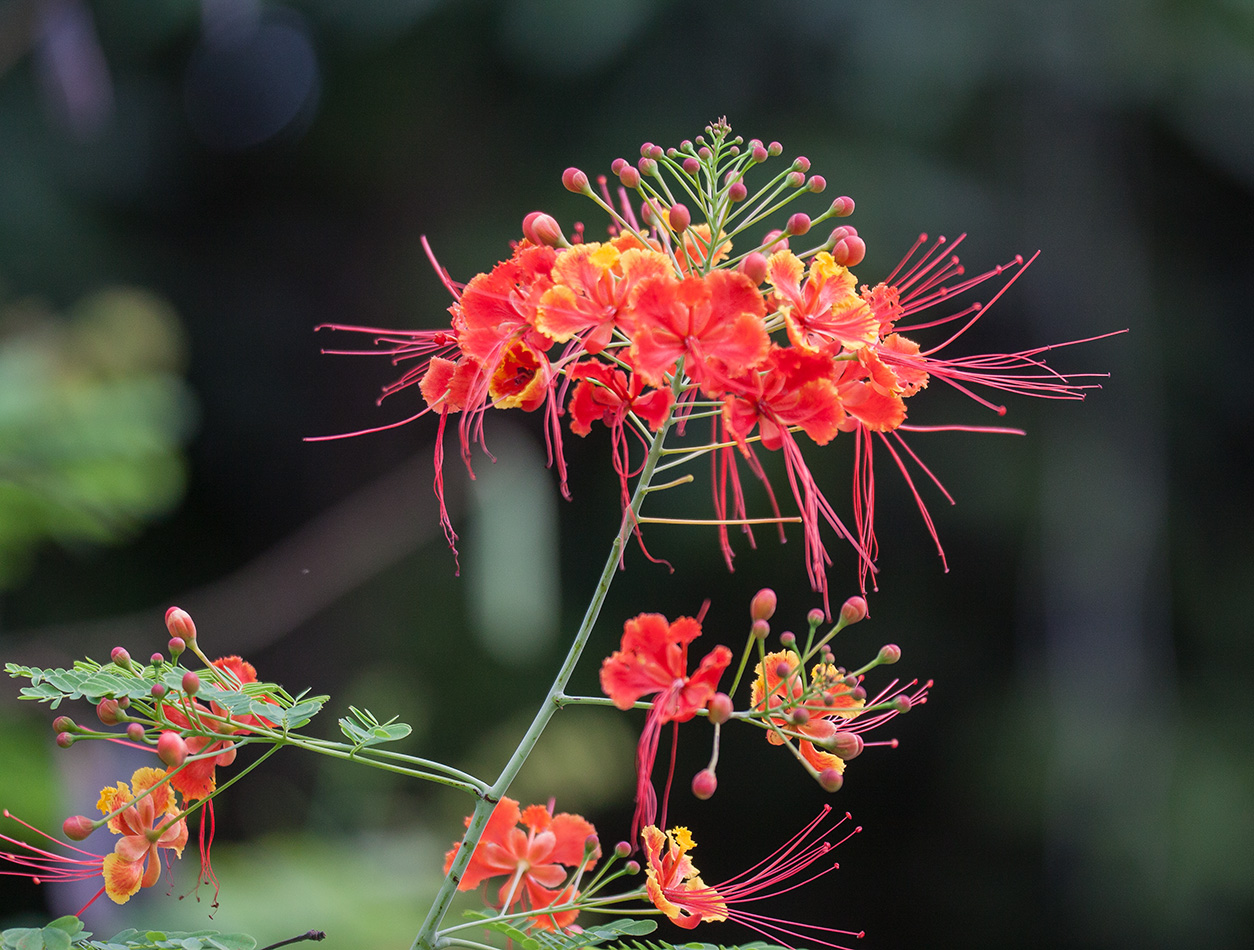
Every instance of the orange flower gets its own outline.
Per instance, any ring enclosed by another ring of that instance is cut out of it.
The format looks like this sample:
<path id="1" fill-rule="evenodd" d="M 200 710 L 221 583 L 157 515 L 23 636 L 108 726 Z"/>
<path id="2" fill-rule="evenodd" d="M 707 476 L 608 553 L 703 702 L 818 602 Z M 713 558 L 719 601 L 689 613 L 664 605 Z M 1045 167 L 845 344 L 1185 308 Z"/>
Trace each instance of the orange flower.
<path id="1" fill-rule="evenodd" d="M 832 809 L 825 805 L 818 816 L 767 858 L 720 884 L 706 886 L 688 853 L 697 846 L 687 828 L 674 828 L 664 834 L 652 824 L 642 831 L 647 878 L 645 895 L 676 925 L 689 930 L 703 922 L 731 920 L 786 946 L 788 937 L 838 948 L 826 935 L 861 937 L 861 933 L 768 917 L 739 908 L 743 905 L 799 887 L 839 867 L 833 862 L 799 881 L 793 880 L 861 828 L 856 828 L 838 842 L 827 839 L 851 817 L 846 814 L 829 827 L 820 828 Z"/>
<path id="2" fill-rule="evenodd" d="M 845 348 L 851 350 L 875 343 L 879 336 L 880 320 L 868 305 L 855 291 L 856 280 L 851 272 L 836 262 L 829 252 L 821 252 L 812 259 L 803 285 L 801 281 L 804 265 L 790 250 L 779 250 L 767 262 L 767 279 L 771 284 L 790 339 L 794 346 L 811 351 L 833 352 Z"/>
<path id="3" fill-rule="evenodd" d="M 521 811 L 516 801 L 504 796 L 495 808 L 458 885 L 459 890 L 471 890 L 492 877 L 507 876 L 497 893 L 496 907 L 511 908 L 521 901 L 528 910 L 537 910 L 568 902 L 577 896 L 567 882 L 569 870 L 593 867 L 599 854 L 594 826 L 581 816 L 565 813 L 553 815 L 544 806 L 532 805 Z M 569 926 L 578 917 L 576 909 L 531 918 L 533 925 L 541 929 Z M 444 867 L 446 875 L 461 846 L 457 844 L 446 853 Z"/>
<path id="4" fill-rule="evenodd" d="M 602 689 L 618 708 L 626 710 L 643 697 L 654 696 L 638 746 L 636 759 L 637 775 L 636 811 L 633 817 L 632 836 L 655 819 L 657 799 L 651 780 L 662 725 L 667 722 L 684 722 L 693 718 L 715 694 L 720 677 L 732 659 L 731 650 L 720 644 L 703 658 L 696 672 L 689 676 L 687 672 L 687 646 L 701 634 L 700 621 L 683 616 L 670 624 L 661 614 L 641 614 L 625 623 L 620 649 L 603 661 L 600 676 Z"/>
<path id="5" fill-rule="evenodd" d="M 762 297 L 753 281 L 738 271 L 716 270 L 703 277 L 689 277 L 679 282 L 669 278 L 649 278 L 641 282 L 635 302 L 636 323 L 631 350 L 633 365 L 648 383 L 660 387 L 682 357 L 686 374 L 708 392 L 715 391 L 727 376 L 742 373 L 760 364 L 767 354 L 770 342 L 763 323 L 765 310 Z"/>
<path id="6" fill-rule="evenodd" d="M 121 836 L 112 853 L 104 857 L 102 865 L 106 894 L 116 903 L 124 903 L 142 887 L 150 887 L 159 879 L 161 867 L 158 849 L 170 849 L 180 858 L 188 837 L 185 819 L 172 820 L 179 812 L 170 783 L 158 784 L 168 777 L 166 771 L 150 768 L 142 768 L 134 772 L 130 787 L 124 782 L 102 789 L 97 807 L 105 815 L 123 809 L 106 823 L 110 831 Z"/>

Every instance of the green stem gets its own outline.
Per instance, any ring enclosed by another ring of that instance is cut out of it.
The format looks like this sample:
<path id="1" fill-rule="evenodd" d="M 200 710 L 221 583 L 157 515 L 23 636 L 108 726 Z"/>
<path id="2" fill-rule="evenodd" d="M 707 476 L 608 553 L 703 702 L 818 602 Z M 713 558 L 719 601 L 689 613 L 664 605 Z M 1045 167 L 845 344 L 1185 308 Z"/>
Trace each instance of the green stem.
<path id="1" fill-rule="evenodd" d="M 564 691 L 586 645 L 622 559 L 624 548 L 630 538 L 673 417 L 673 411 L 659 428 L 651 444 L 628 509 L 613 542 L 597 586 L 568 652 L 549 690 L 529 728 L 493 785 L 481 792 L 470 817 L 466 832 L 424 921 L 411 946 L 411 950 L 437 950 L 437 930 L 448 910 L 464 872 L 483 833 L 494 808 L 520 770 L 555 712 L 560 708 L 565 697 Z M 682 386 L 682 367 L 676 367 L 673 386 L 677 391 Z"/>

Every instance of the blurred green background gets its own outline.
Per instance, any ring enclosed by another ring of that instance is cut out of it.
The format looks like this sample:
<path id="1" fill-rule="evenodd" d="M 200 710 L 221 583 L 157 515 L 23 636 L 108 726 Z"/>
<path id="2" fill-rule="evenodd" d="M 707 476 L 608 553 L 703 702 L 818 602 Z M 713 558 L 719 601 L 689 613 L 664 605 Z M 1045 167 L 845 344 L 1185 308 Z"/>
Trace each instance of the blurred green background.
<path id="1" fill-rule="evenodd" d="M 416 412 L 416 391 L 374 408 L 387 361 L 319 355 L 319 322 L 436 328 L 449 304 L 418 243 L 424 233 L 456 279 L 490 268 L 535 208 L 600 232 L 596 209 L 560 188 L 567 164 L 597 174 L 647 140 L 672 146 L 723 114 L 744 136 L 777 139 L 859 204 L 852 220 L 870 247 L 859 278 L 884 277 L 920 232 L 968 235 L 963 260 L 976 271 L 1040 247 L 1043 254 L 968 339 L 973 350 L 1007 351 L 1129 327 L 1130 334 L 1055 355 L 1061 370 L 1110 370 L 1106 387 L 1083 404 L 1012 401 L 1005 423 L 1029 429 L 1027 438 L 947 434 L 911 440 L 959 503 L 927 493 L 952 569 L 944 575 L 907 491 L 889 464 L 879 470 L 882 585 L 868 622 L 842 635 L 841 660 L 856 665 L 889 640 L 905 649 L 900 671 L 938 680 L 930 703 L 891 728 L 903 746 L 856 760 L 834 801 L 866 829 L 841 848 L 841 871 L 769 911 L 868 932 L 858 947 L 1244 948 L 1254 945 L 1254 722 L 1244 699 L 1254 670 L 1249 353 L 1254 319 L 1254 6 L 1246 0 L 907 2 L 591 0 L 5 0 L 0 3 L 0 650 L 7 659 L 48 666 L 123 644 L 139 656 L 164 646 L 164 607 L 189 608 L 210 654 L 244 653 L 266 678 L 335 695 L 322 729 L 351 702 L 416 725 L 408 750 L 491 772 L 514 745 L 590 592 L 616 521 L 616 489 L 604 435 L 567 440 L 574 503 L 558 499 L 536 418 L 500 413 L 472 485 L 451 452 L 446 479 L 464 549 L 460 579 L 439 532 L 431 490 L 429 421 L 359 439 L 305 444 L 302 437 L 361 429 Z M 322 762 L 280 756 L 219 804 L 220 910 L 187 898 L 188 868 L 119 909 L 102 900 L 88 917 L 98 936 L 135 924 L 251 931 L 267 943 L 317 927 L 339 948 L 408 946 L 467 802 Z M 766 534 L 726 572 L 712 534 L 657 528 L 649 542 L 674 575 L 630 552 L 577 685 L 594 692 L 596 667 L 635 612 L 694 613 L 709 596 L 708 634 L 738 646 L 752 593 L 767 584 L 781 593 L 777 629 L 801 626 L 810 607 L 798 538 L 782 549 Z M 671 816 L 693 824 L 707 881 L 726 877 L 777 846 L 828 798 L 755 735 L 732 734 L 724 740 L 718 795 L 704 805 L 679 792 Z M 585 813 L 611 842 L 627 830 L 637 718 L 574 710 L 561 715 L 516 786 L 517 797 Z M 0 804 L 48 828 L 93 805 L 97 789 L 136 765 L 93 743 L 56 751 L 45 710 L 16 703 L 16 683 L 0 700 Z M 0 927 L 75 911 L 82 894 L 0 878 Z M 930 390 L 911 421 L 998 423 L 976 404 Z M 807 453 L 834 504 L 848 510 L 849 445 Z M 697 723 L 680 743 L 680 787 L 708 758 L 708 731 Z M 834 596 L 856 592 L 853 557 L 835 547 Z M 700 475 L 690 505 L 708 504 Z"/>

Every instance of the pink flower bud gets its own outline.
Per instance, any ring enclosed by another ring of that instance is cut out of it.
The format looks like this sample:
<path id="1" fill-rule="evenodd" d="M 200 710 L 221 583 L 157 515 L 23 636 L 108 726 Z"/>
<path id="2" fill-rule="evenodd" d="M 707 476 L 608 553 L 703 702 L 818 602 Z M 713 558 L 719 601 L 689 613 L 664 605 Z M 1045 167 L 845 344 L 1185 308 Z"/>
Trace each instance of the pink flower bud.
<path id="1" fill-rule="evenodd" d="M 703 160 L 708 161 L 712 158 L 713 153 L 707 146 L 703 146 L 698 149 L 697 155 Z"/>
<path id="2" fill-rule="evenodd" d="M 656 147 L 652 142 L 647 142 L 642 144 L 640 151 L 641 157 L 648 157 L 649 153 Z"/>
<path id="3" fill-rule="evenodd" d="M 860 622 L 868 615 L 868 606 L 865 598 L 856 595 L 846 600 L 840 611 L 840 619 L 846 625 L 851 625 Z"/>
<path id="4" fill-rule="evenodd" d="M 756 285 L 760 285 L 766 278 L 768 261 L 764 254 L 755 251 L 746 256 L 740 264 L 740 270 Z"/>
<path id="5" fill-rule="evenodd" d="M 793 169 L 803 173 L 808 172 L 811 166 L 809 159 L 803 156 L 799 156 L 794 160 Z"/>
<path id="6" fill-rule="evenodd" d="M 656 161 L 662 158 L 665 153 L 661 146 L 653 145 L 650 149 L 647 157 Z"/>
<path id="7" fill-rule="evenodd" d="M 796 707 L 789 715 L 789 720 L 793 725 L 802 726 L 808 723 L 810 719 L 810 712 L 804 707 Z"/>
<path id="8" fill-rule="evenodd" d="M 628 165 L 619 174 L 619 178 L 622 185 L 628 188 L 635 189 L 640 185 L 641 176 L 639 171 L 636 167 Z"/>
<path id="9" fill-rule="evenodd" d="M 747 187 L 742 181 L 738 181 L 731 184 L 728 189 L 728 197 L 734 204 L 743 201 L 747 196 Z"/>
<path id="10" fill-rule="evenodd" d="M 611 165 L 611 172 L 616 176 L 620 174 L 625 167 L 628 167 L 628 162 L 621 157 L 614 160 Z"/>
<path id="11" fill-rule="evenodd" d="M 847 761 L 856 757 L 863 751 L 864 745 L 863 741 L 858 734 L 850 732 L 838 732 L 823 744 L 834 754 L 843 760 Z"/>
<path id="12" fill-rule="evenodd" d="M 821 772 L 818 777 L 819 785 L 826 791 L 830 793 L 838 791 L 843 784 L 843 777 L 841 773 L 832 767 Z"/>
<path id="13" fill-rule="evenodd" d="M 768 153 L 772 156 L 778 156 L 782 154 L 783 148 L 782 144 L 776 141 L 772 141 L 767 147 Z"/>
<path id="14" fill-rule="evenodd" d="M 165 696 L 168 687 L 161 683 L 155 683 L 150 690 L 150 695 L 155 699 L 159 699 Z"/>
<path id="15" fill-rule="evenodd" d="M 757 592 L 751 600 L 750 611 L 752 620 L 769 620 L 773 615 L 777 607 L 777 596 L 773 589 L 763 588 Z"/>
<path id="16" fill-rule="evenodd" d="M 901 648 L 894 644 L 888 644 L 881 648 L 877 657 L 880 664 L 887 665 L 894 664 L 900 660 L 902 653 Z"/>
<path id="17" fill-rule="evenodd" d="M 779 639 L 781 644 L 786 648 L 792 649 L 796 644 L 796 637 L 794 633 L 790 631 L 786 631 L 781 634 Z"/>
<path id="18" fill-rule="evenodd" d="M 716 692 L 707 703 L 708 717 L 709 721 L 714 724 L 721 724 L 726 722 L 730 719 L 734 709 L 732 700 L 726 693 Z"/>
<path id="19" fill-rule="evenodd" d="M 194 695 L 199 691 L 201 683 L 198 674 L 190 671 L 185 673 L 182 679 L 182 688 L 185 693 L 190 696 Z"/>
<path id="20" fill-rule="evenodd" d="M 187 742 L 177 733 L 172 731 L 163 731 L 158 740 L 156 748 L 159 759 L 169 768 L 176 768 L 182 765 L 188 754 Z"/>
<path id="21" fill-rule="evenodd" d="M 562 176 L 562 183 L 568 190 L 575 193 L 584 194 L 590 193 L 589 181 L 587 175 L 579 169 L 572 167 L 568 167 L 564 172 Z"/>
<path id="22" fill-rule="evenodd" d="M 770 246 L 773 253 L 782 250 L 789 250 L 789 245 L 783 231 L 779 230 L 771 230 L 765 235 L 763 246 Z"/>
<path id="23" fill-rule="evenodd" d="M 163 664 L 165 660 L 164 655 L 158 652 L 154 652 L 150 657 L 150 664 L 156 666 Z"/>
<path id="24" fill-rule="evenodd" d="M 767 160 L 769 153 L 760 143 L 752 148 L 751 152 L 753 163 L 761 163 Z"/>
<path id="25" fill-rule="evenodd" d="M 624 858 L 631 853 L 632 847 L 627 841 L 619 841 L 614 847 L 614 855 L 619 858 Z"/>
<path id="26" fill-rule="evenodd" d="M 898 696 L 891 701 L 888 705 L 894 710 L 899 713 L 907 713 L 912 707 L 912 702 L 907 696 Z"/>
<path id="27" fill-rule="evenodd" d="M 121 646 L 113 648 L 111 652 L 111 659 L 114 664 L 123 669 L 130 669 L 131 665 L 131 659 L 129 653 Z"/>
<path id="28" fill-rule="evenodd" d="M 57 717 L 53 720 L 52 725 L 54 732 L 58 734 L 70 732 L 76 730 L 77 726 L 71 718 L 67 716 L 62 715 Z"/>
<path id="29" fill-rule="evenodd" d="M 795 171 L 788 174 L 785 179 L 786 186 L 793 188 L 799 188 L 803 187 L 806 181 L 805 175 L 799 171 Z"/>
<path id="30" fill-rule="evenodd" d="M 823 609 L 815 608 L 807 613 L 807 623 L 812 628 L 816 628 L 824 622 L 825 616 Z"/>
<path id="31" fill-rule="evenodd" d="M 792 670 L 792 664 L 785 661 L 780 661 L 775 665 L 774 672 L 776 677 L 782 679 L 788 676 Z"/>
<path id="32" fill-rule="evenodd" d="M 763 640 L 769 635 L 770 629 L 769 624 L 764 620 L 755 620 L 751 625 L 750 633 L 752 637 L 759 640 Z"/>
<path id="33" fill-rule="evenodd" d="M 802 235 L 808 232 L 811 227 L 811 219 L 807 214 L 799 212 L 789 218 L 785 228 L 785 232 L 790 235 Z"/>
<path id="34" fill-rule="evenodd" d="M 170 635 L 180 637 L 187 642 L 196 640 L 196 627 L 189 613 L 173 605 L 166 611 L 165 622 Z"/>
<path id="35" fill-rule="evenodd" d="M 168 642 L 168 648 L 173 659 L 177 659 L 186 650 L 186 642 L 180 637 L 172 637 Z"/>
<path id="36" fill-rule="evenodd" d="M 57 734 L 55 741 L 60 748 L 67 749 L 76 741 L 76 737 L 68 732 L 62 732 Z"/>
<path id="37" fill-rule="evenodd" d="M 118 700 L 111 698 L 104 698 L 96 705 L 96 713 L 98 718 L 102 724 L 109 726 L 117 725 L 120 720 L 120 714 Z"/>
<path id="38" fill-rule="evenodd" d="M 544 212 L 532 212 L 525 217 L 523 224 L 523 234 L 532 244 L 553 247 L 566 245 L 566 241 L 559 224 L 556 219 Z"/>
<path id="39" fill-rule="evenodd" d="M 90 818 L 80 815 L 67 817 L 63 823 L 62 829 L 65 836 L 71 840 L 78 841 L 84 840 L 98 827 Z"/>
<path id="40" fill-rule="evenodd" d="M 841 239 L 832 249 L 832 256 L 836 263 L 849 267 L 857 266 L 865 257 L 866 247 L 861 238 L 855 235 Z"/>
<path id="41" fill-rule="evenodd" d="M 813 175 L 809 180 L 807 184 L 808 190 L 814 193 L 820 193 L 825 190 L 827 184 L 825 178 L 819 175 Z"/>
<path id="42" fill-rule="evenodd" d="M 841 196 L 834 200 L 830 209 L 832 214 L 836 216 L 843 217 L 848 216 L 853 213 L 855 205 L 853 198 L 846 196 Z"/>
<path id="43" fill-rule="evenodd" d="M 145 731 L 143 725 L 137 722 L 133 722 L 127 725 L 126 732 L 128 739 L 134 742 L 142 742 L 145 736 Z"/>
<path id="44" fill-rule="evenodd" d="M 668 211 L 668 220 L 673 231 L 677 234 L 681 234 L 687 229 L 691 222 L 691 215 L 686 206 L 681 203 L 674 203 Z"/>
<path id="45" fill-rule="evenodd" d="M 695 157 L 690 156 L 683 161 L 682 166 L 685 171 L 686 172 L 691 175 L 696 175 L 700 168 L 700 161 Z"/>
<path id="46" fill-rule="evenodd" d="M 711 769 L 707 768 L 698 772 L 694 777 L 691 785 L 694 796 L 701 800 L 707 800 L 712 797 L 717 788 L 717 779 L 715 773 Z"/>
<path id="47" fill-rule="evenodd" d="M 625 862 L 624 866 L 624 870 L 626 874 L 634 876 L 640 872 L 640 863 L 634 860 Z"/>
<path id="48" fill-rule="evenodd" d="M 600 848 L 599 839 L 596 834 L 590 834 L 585 837 L 584 848 L 585 856 L 594 858 L 599 857 L 601 853 Z"/>

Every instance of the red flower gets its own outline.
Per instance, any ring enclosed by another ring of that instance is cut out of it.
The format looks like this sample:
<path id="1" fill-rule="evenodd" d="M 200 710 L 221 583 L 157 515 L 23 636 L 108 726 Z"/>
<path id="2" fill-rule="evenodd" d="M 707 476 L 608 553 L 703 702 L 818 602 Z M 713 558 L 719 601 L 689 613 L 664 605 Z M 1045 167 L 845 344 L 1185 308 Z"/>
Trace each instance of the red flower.
<path id="1" fill-rule="evenodd" d="M 768 353 L 769 341 L 763 322 L 765 310 L 761 295 L 751 279 L 738 271 L 716 270 L 703 277 L 690 277 L 678 282 L 670 278 L 650 278 L 640 283 L 635 303 L 636 321 L 631 350 L 633 363 L 646 382 L 660 387 L 682 357 L 686 374 L 696 383 L 712 392 L 728 374 L 738 374 L 759 365 Z"/>
<path id="2" fill-rule="evenodd" d="M 791 937 L 832 947 L 840 947 L 819 934 L 861 937 L 860 933 L 816 925 L 785 921 L 744 910 L 738 906 L 784 893 L 840 867 L 833 862 L 800 881 L 792 880 L 861 828 L 856 828 L 837 843 L 826 840 L 851 817 L 846 814 L 829 827 L 818 830 L 832 809 L 825 805 L 818 816 L 768 857 L 723 883 L 706 886 L 688 854 L 696 845 L 688 829 L 680 827 L 663 833 L 652 824 L 643 830 L 647 896 L 674 924 L 689 930 L 703 922 L 731 920 L 784 945 L 791 946 L 783 938 Z"/>
<path id="3" fill-rule="evenodd" d="M 568 902 L 578 895 L 566 885 L 570 870 L 593 867 L 599 854 L 595 844 L 595 827 L 581 816 L 565 813 L 553 815 L 544 806 L 532 805 L 521 811 L 516 801 L 504 796 L 494 810 L 458 885 L 459 890 L 472 890 L 491 877 L 506 876 L 497 894 L 496 906 L 507 910 L 522 901 L 526 909 L 537 910 Z M 577 909 L 531 918 L 533 925 L 541 929 L 570 926 L 578 915 Z M 446 875 L 461 846 L 457 844 L 446 853 L 444 868 Z M 593 837 L 591 852 L 588 844 Z"/>
<path id="4" fill-rule="evenodd" d="M 620 710 L 630 709 L 635 702 L 647 696 L 654 697 L 637 750 L 637 792 L 632 837 L 645 825 L 653 823 L 657 808 L 657 799 L 651 781 L 661 727 L 666 722 L 684 722 L 693 718 L 715 694 L 720 677 L 732 659 L 731 651 L 720 644 L 702 659 L 698 669 L 690 677 L 687 673 L 687 646 L 701 634 L 700 621 L 683 616 L 670 624 L 661 614 L 641 614 L 625 623 L 621 647 L 603 662 L 600 674 L 602 689 Z"/>

